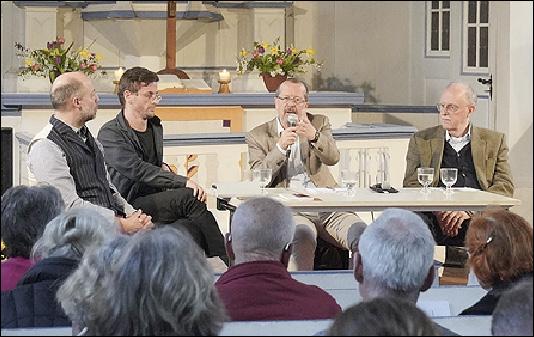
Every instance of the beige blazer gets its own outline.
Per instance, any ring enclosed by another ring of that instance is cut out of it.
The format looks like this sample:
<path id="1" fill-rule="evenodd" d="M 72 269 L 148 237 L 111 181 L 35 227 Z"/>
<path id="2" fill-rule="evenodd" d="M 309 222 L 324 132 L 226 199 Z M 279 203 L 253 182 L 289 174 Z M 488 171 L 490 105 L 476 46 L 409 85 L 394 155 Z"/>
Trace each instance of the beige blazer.
<path id="1" fill-rule="evenodd" d="M 339 161 L 340 155 L 332 135 L 331 127 L 327 117 L 323 115 L 313 115 L 308 113 L 307 116 L 311 123 L 320 133 L 317 143 L 313 146 L 306 140 L 300 140 L 300 145 L 302 157 L 306 171 L 313 183 L 318 187 L 335 187 L 337 185 L 327 166 L 333 166 Z M 248 145 L 249 155 L 249 164 L 251 169 L 258 168 L 272 168 L 273 172 L 273 178 L 272 183 L 268 186 L 285 186 L 286 174 L 286 156 L 280 151 L 276 145 L 279 139 L 278 128 L 278 122 L 276 118 L 272 120 L 256 127 L 247 134 L 245 139 Z"/>
<path id="2" fill-rule="evenodd" d="M 473 126 L 471 132 L 471 150 L 477 178 L 482 190 L 512 197 L 514 190 L 510 166 L 508 160 L 508 148 L 506 143 L 504 134 L 486 129 Z M 406 172 L 404 177 L 403 186 L 408 187 L 416 187 L 420 186 L 417 175 L 417 167 L 432 167 L 438 173 L 443 156 L 445 138 L 445 129 L 441 126 L 436 126 L 415 133 L 410 140 L 406 159 L 407 163 Z M 439 179 L 439 173 L 434 175 L 432 186 L 437 186 Z"/>

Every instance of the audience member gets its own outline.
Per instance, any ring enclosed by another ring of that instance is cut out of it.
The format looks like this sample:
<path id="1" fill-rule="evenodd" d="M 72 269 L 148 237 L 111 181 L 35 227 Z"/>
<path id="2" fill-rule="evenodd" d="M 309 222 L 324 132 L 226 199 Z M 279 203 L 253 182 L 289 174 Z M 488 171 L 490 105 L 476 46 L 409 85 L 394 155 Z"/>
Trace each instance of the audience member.
<path id="1" fill-rule="evenodd" d="M 173 173 L 167 164 L 163 162 L 163 127 L 155 112 L 156 106 L 160 99 L 157 83 L 159 79 L 156 73 L 141 67 L 134 67 L 123 74 L 120 81 L 120 89 L 118 94 L 122 109 L 114 118 L 103 125 L 98 134 L 98 139 L 104 147 L 104 157 L 113 183 L 129 203 L 151 215 L 153 222 L 187 228 L 195 240 L 205 251 L 208 257 L 221 256 L 226 260 L 225 256 L 224 240 L 214 216 L 208 211 L 205 203 L 206 193 L 195 181 L 187 177 Z"/>
<path id="2" fill-rule="evenodd" d="M 467 232 L 466 243 L 469 255 L 468 261 L 481 286 L 486 289 L 490 289 L 486 295 L 478 302 L 465 310 L 460 314 L 467 315 L 491 315 L 502 293 L 523 277 L 533 277 L 533 228 L 526 220 L 518 215 L 506 210 L 491 210 L 474 217 Z"/>
<path id="3" fill-rule="evenodd" d="M 98 292 L 92 301 L 90 314 L 85 316 L 85 323 L 89 335 L 103 335 L 144 336 L 163 335 L 194 336 L 217 335 L 221 329 L 225 319 L 224 308 L 214 287 L 214 276 L 202 251 L 186 231 L 168 227 L 137 234 L 128 239 L 113 267 L 113 271 L 105 275 Z"/>
<path id="4" fill-rule="evenodd" d="M 364 302 L 379 297 L 395 297 L 407 300 L 414 304 L 418 301 L 420 292 L 428 290 L 433 283 L 434 275 L 433 257 L 435 244 L 430 231 L 421 217 L 410 211 L 399 209 L 387 209 L 372 223 L 366 228 L 359 241 L 358 250 L 353 256 L 355 277 L 359 284 L 359 291 Z M 452 332 L 438 325 L 437 329 L 443 335 L 455 335 Z"/>
<path id="5" fill-rule="evenodd" d="M 510 289 L 503 293 L 493 313 L 492 322 L 492 336 L 533 336 L 533 285 L 532 278 L 520 282 Z"/>
<path id="6" fill-rule="evenodd" d="M 407 163 L 403 186 L 408 187 L 419 187 L 417 168 L 428 167 L 434 168 L 434 173 L 432 186 L 444 186 L 440 179 L 440 168 L 457 168 L 457 180 L 453 187 L 470 187 L 511 197 L 514 189 L 508 157 L 508 150 L 504 134 L 487 129 L 474 126 L 470 119 L 476 108 L 477 96 L 470 86 L 463 83 L 453 82 L 447 86 L 440 99 L 438 106 L 441 125 L 423 130 L 415 133 L 410 140 L 406 159 Z M 462 211 L 437 211 L 420 213 L 428 224 L 438 245 L 455 246 L 462 246 L 472 212 Z"/>
<path id="7" fill-rule="evenodd" d="M 113 273 L 115 263 L 121 255 L 124 247 L 126 245 L 128 236 L 122 235 L 117 235 L 114 239 L 108 240 L 100 247 L 93 247 L 85 253 L 83 258 L 78 267 L 65 281 L 62 286 L 58 289 L 56 296 L 66 314 L 71 320 L 73 324 L 73 333 L 76 334 L 83 330 L 85 326 L 86 317 L 94 314 L 90 311 L 95 309 L 93 305 L 94 298 L 101 289 L 102 281 L 105 276 Z"/>
<path id="8" fill-rule="evenodd" d="M 71 322 L 61 308 L 55 297 L 56 291 L 63 282 L 76 268 L 86 250 L 93 245 L 100 245 L 115 229 L 115 225 L 92 209 L 82 207 L 71 209 L 61 214 L 48 223 L 42 235 L 34 245 L 32 256 L 38 261 L 22 278 L 15 289 L 7 292 L 2 292 L 1 301 L 1 328 L 39 327 L 70 326 Z"/>
<path id="9" fill-rule="evenodd" d="M 51 186 L 37 186 L 33 187 L 23 186 L 18 186 L 8 189 L 1 197 L 1 231 L 2 241 L 6 244 L 5 252 L 8 259 L 1 262 L 1 291 L 13 290 L 22 276 L 33 266 L 34 262 L 30 257 L 32 248 L 36 241 L 41 235 L 47 223 L 62 212 L 65 206 L 58 189 Z"/>
<path id="10" fill-rule="evenodd" d="M 232 220 L 231 233 L 227 235 L 227 252 L 229 257 L 235 260 L 235 264 L 219 278 L 215 284 L 224 303 L 228 314 L 233 321 L 329 319 L 340 312 L 341 308 L 329 294 L 315 286 L 303 284 L 293 279 L 286 269 L 291 253 L 291 244 L 295 230 L 295 223 L 290 210 L 279 202 L 268 198 L 259 198 L 246 201 L 237 208 Z"/>
<path id="11" fill-rule="evenodd" d="M 440 336 L 435 324 L 424 312 L 419 309 L 412 303 L 398 298 L 391 297 L 387 298 L 376 298 L 369 301 L 359 303 L 345 310 L 342 314 L 337 317 L 328 331 L 327 335 L 334 336 Z"/>
<path id="12" fill-rule="evenodd" d="M 339 161 L 340 155 L 333 137 L 330 123 L 327 116 L 307 113 L 309 89 L 304 83 L 295 79 L 289 79 L 280 85 L 275 97 L 275 108 L 278 116 L 272 120 L 256 127 L 245 136 L 249 151 L 249 164 L 251 169 L 272 168 L 272 179 L 268 186 L 273 187 L 282 187 L 298 182 L 307 186 L 324 187 L 335 187 L 336 183 L 327 166 L 333 166 Z M 327 242 L 345 249 L 354 250 L 358 240 L 366 225 L 354 212 L 307 212 L 296 214 L 295 220 L 297 225 L 293 242 L 293 254 L 289 265 L 289 270 L 313 270 L 315 251 L 317 243 L 317 234 Z M 287 120 L 290 115 L 298 119 L 295 127 Z"/>
<path id="13" fill-rule="evenodd" d="M 29 145 L 28 162 L 31 181 L 44 182 L 59 189 L 67 209 L 75 206 L 84 205 L 93 209 L 109 219 L 117 222 L 120 229 L 127 234 L 152 227 L 151 218 L 140 211 L 136 211 L 120 195 L 111 182 L 104 161 L 101 145 L 92 135 L 85 123 L 95 118 L 98 104 L 98 97 L 90 79 L 81 72 L 69 72 L 58 76 L 53 83 L 50 94 L 54 114 L 50 117 L 49 122 L 32 140 Z"/>

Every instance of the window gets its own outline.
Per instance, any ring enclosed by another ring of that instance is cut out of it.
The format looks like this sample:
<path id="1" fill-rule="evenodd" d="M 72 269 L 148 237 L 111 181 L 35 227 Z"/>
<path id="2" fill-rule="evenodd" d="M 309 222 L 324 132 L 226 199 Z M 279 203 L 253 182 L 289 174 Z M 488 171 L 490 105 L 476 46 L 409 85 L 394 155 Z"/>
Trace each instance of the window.
<path id="1" fill-rule="evenodd" d="M 488 63 L 489 59 L 488 55 L 489 25 L 489 1 L 464 1 L 463 14 L 463 73 L 488 73 Z"/>
<path id="2" fill-rule="evenodd" d="M 427 1 L 426 18 L 427 23 L 426 26 L 426 56 L 432 57 L 434 56 L 449 57 L 450 55 L 449 49 L 450 43 L 450 1 Z"/>

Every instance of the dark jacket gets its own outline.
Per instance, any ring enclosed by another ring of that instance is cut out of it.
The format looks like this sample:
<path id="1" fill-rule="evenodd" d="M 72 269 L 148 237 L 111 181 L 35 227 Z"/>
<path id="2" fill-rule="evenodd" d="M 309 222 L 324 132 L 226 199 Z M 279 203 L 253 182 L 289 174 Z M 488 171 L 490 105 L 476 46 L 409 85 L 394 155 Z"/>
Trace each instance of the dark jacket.
<path id="1" fill-rule="evenodd" d="M 499 300 L 501 295 L 507 290 L 513 287 L 517 283 L 526 278 L 532 278 L 533 275 L 531 271 L 530 273 L 523 274 L 514 280 L 507 282 L 499 282 L 495 284 L 491 290 L 476 303 L 470 307 L 463 310 L 459 315 L 492 315 L 495 308 Z"/>
<path id="2" fill-rule="evenodd" d="M 78 265 L 78 261 L 73 259 L 58 257 L 49 257 L 38 262 L 23 277 L 14 290 L 1 293 L 1 328 L 53 327 L 60 326 L 71 326 L 71 322 L 62 309 L 55 297 L 57 290 L 64 281 L 74 270 Z"/>
<path id="3" fill-rule="evenodd" d="M 130 203 L 140 196 L 139 192 L 144 185 L 151 187 L 160 188 L 162 191 L 168 188 L 176 188 L 185 187 L 188 178 L 163 170 L 161 167 L 163 160 L 163 128 L 157 115 L 147 121 L 152 125 L 155 140 L 156 152 L 158 162 L 156 166 L 143 160 L 143 149 L 138 137 L 125 118 L 122 110 L 116 117 L 116 118 L 105 123 L 101 128 L 98 134 L 98 139 L 103 146 L 104 150 L 104 158 L 107 165 L 113 183 L 123 197 Z"/>

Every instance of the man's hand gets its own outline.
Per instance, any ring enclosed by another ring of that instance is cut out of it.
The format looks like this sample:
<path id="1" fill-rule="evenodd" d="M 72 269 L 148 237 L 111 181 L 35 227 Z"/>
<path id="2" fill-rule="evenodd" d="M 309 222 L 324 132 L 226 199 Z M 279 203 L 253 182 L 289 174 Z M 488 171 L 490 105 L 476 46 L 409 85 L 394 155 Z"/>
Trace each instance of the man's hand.
<path id="1" fill-rule="evenodd" d="M 303 119 L 298 121 L 297 126 L 297 134 L 300 135 L 304 136 L 307 140 L 314 140 L 317 129 L 310 123 L 310 121 L 306 118 Z"/>
<path id="2" fill-rule="evenodd" d="M 278 143 L 281 149 L 285 150 L 286 149 L 291 145 L 295 143 L 297 139 L 297 126 L 293 127 L 288 127 L 282 131 Z"/>
<path id="3" fill-rule="evenodd" d="M 118 218 L 120 224 L 123 232 L 129 234 L 133 234 L 141 230 L 148 230 L 153 229 L 154 225 L 151 221 L 151 216 L 144 213 L 140 210 L 133 212 L 129 217 L 123 218 Z"/>
<path id="4" fill-rule="evenodd" d="M 193 189 L 193 194 L 199 201 L 204 202 L 206 201 L 206 198 L 207 196 L 205 192 L 195 181 L 188 179 L 186 185 L 186 187 Z"/>
<path id="5" fill-rule="evenodd" d="M 444 212 L 434 212 L 437 218 L 440 227 L 445 235 L 451 237 L 458 235 L 459 230 L 464 220 L 471 218 L 468 213 L 463 211 L 446 211 Z"/>

